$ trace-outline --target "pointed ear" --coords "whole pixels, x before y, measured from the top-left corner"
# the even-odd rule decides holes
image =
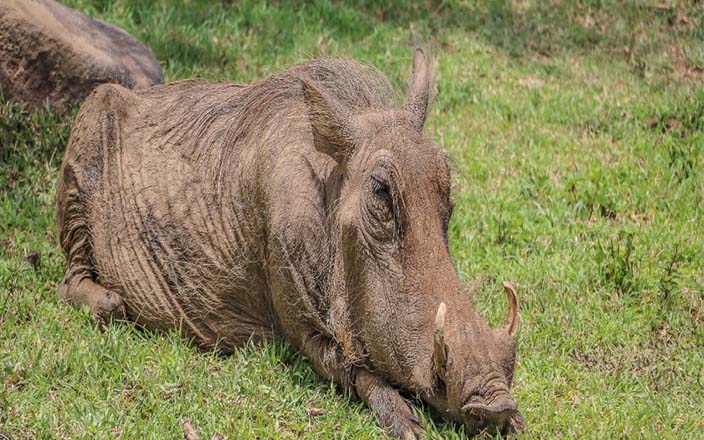
[[[302,79],[302,90],[304,102],[307,108],[314,139],[314,145],[317,150],[330,156],[339,163],[345,160],[351,152],[354,140],[354,131],[352,125],[352,117],[346,109],[334,98],[314,85],[310,80]]]
[[[426,118],[430,101],[431,83],[430,61],[424,52],[421,48],[416,48],[413,59],[413,65],[411,77],[405,105],[405,110],[410,113],[415,126],[418,131],[422,132]]]

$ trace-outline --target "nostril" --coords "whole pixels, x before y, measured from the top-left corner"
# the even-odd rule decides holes
[[[462,409],[465,413],[474,414],[481,414],[485,417],[492,414],[498,414],[507,412],[512,413],[517,410],[517,402],[511,398],[507,398],[487,404],[479,403],[469,403],[463,406]]]

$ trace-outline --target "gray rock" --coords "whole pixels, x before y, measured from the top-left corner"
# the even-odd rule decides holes
[[[123,30],[111,24],[96,20],[52,0],[0,0],[0,87],[5,98],[25,102],[34,107],[44,106],[48,102],[53,107],[62,109],[71,103],[83,100],[99,83],[118,83],[130,88],[141,89],[163,82],[162,70],[156,58],[150,49]]]

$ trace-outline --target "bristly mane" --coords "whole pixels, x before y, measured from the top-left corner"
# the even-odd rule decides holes
[[[371,66],[347,59],[318,59],[289,69],[251,84],[228,84],[223,94],[223,84],[196,80],[190,80],[160,86],[143,92],[144,97],[162,92],[164,88],[177,88],[187,83],[194,91],[183,100],[183,94],[178,102],[166,102],[162,104],[171,116],[164,126],[153,135],[155,139],[164,139],[173,146],[182,150],[184,156],[198,162],[208,156],[210,151],[224,153],[247,137],[260,137],[268,128],[269,122],[278,120],[276,116],[283,112],[291,113],[291,109],[300,109],[302,114],[301,79],[306,79],[335,98],[352,113],[368,110],[381,110],[398,105],[399,98],[385,75]]]

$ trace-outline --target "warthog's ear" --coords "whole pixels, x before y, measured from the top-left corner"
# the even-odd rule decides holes
[[[352,116],[336,99],[320,89],[307,79],[302,79],[302,85],[303,99],[307,107],[314,138],[314,145],[317,150],[332,157],[339,163],[343,162],[350,154],[354,141],[354,133]]]
[[[430,61],[424,52],[421,48],[416,48],[413,59],[413,65],[411,77],[405,105],[405,110],[410,113],[415,127],[418,131],[422,132],[426,118],[431,98],[431,74]]]
[[[519,315],[519,311],[518,298],[514,287],[509,282],[504,282],[503,286],[506,293],[509,304],[507,323],[505,328],[508,335],[515,338],[518,330],[520,320]]]

